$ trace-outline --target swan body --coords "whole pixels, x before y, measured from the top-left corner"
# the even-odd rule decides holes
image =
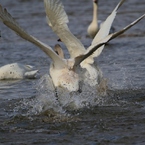
[[[18,63],[11,63],[13,64],[8,64],[1,67],[0,68],[0,80],[15,79],[21,79],[26,78],[31,79],[35,78],[38,71],[39,70],[31,70],[34,68],[30,65],[25,65]]]
[[[64,8],[60,0],[44,0],[46,15],[47,22],[48,24],[54,32],[58,35],[61,40],[66,46],[68,50],[70,55],[70,59],[65,59],[63,55],[61,56],[59,51],[60,47],[56,48],[57,53],[49,46],[38,40],[38,39],[24,31],[7,11],[7,10],[2,8],[2,6],[0,6],[0,20],[7,26],[14,31],[20,36],[24,39],[27,40],[37,46],[50,57],[52,61],[49,70],[52,81],[55,88],[60,87],[67,89],[70,92],[76,91],[80,90],[80,82],[86,80],[90,80],[92,85],[94,86],[99,83],[98,82],[100,77],[101,79],[101,73],[97,67],[95,67],[94,61],[94,57],[96,57],[100,55],[103,49],[105,44],[119,35],[123,33],[138,22],[144,17],[145,17],[145,14],[143,15],[132,23],[127,26],[123,29],[115,33],[108,35],[109,33],[110,28],[115,17],[118,9],[122,4],[125,0],[121,0],[119,3],[103,24],[103,25],[93,40],[91,46],[86,49],[82,43],[71,33],[67,25],[68,21],[68,18],[64,10]],[[85,83],[90,83],[86,81]],[[82,70],[83,71],[78,71],[78,70]]]
[[[55,86],[63,86],[64,88],[66,87],[69,91],[72,87],[74,91],[75,90],[78,90],[79,86],[78,79],[79,81],[79,77],[77,73],[74,72],[76,71],[72,71],[65,68],[64,69],[60,71],[55,69],[54,70],[52,65],[50,68],[50,73],[53,79],[53,82]],[[60,57],[63,59],[64,59],[64,54],[62,49],[60,45],[58,44],[56,44],[54,48],[54,50],[58,55]]]
[[[79,75],[74,71],[67,69],[69,68],[60,69],[62,70],[56,69],[52,66],[50,68],[50,73],[53,80],[53,83],[55,87],[62,87],[70,91],[78,91],[79,89]]]

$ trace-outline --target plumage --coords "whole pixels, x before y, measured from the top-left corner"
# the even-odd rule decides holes
[[[69,52],[71,58],[73,58],[85,52],[85,49],[82,43],[73,35],[69,29],[67,24],[69,21],[67,15],[61,2],[59,1],[61,0],[44,0],[44,3],[46,15],[46,19],[48,24],[66,46]]]

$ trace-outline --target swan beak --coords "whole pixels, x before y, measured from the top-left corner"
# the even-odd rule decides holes
[[[62,42],[61,39],[56,40],[59,42]]]

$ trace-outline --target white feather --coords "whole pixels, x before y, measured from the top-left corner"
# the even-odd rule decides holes
[[[85,49],[83,45],[70,31],[67,24],[69,21],[63,6],[60,0],[44,0],[45,9],[47,17],[47,22],[48,24],[66,46],[69,52],[71,58],[73,58],[85,52]]]
[[[0,80],[15,79],[20,79],[27,78],[32,79],[30,78],[35,78],[38,71],[39,70],[33,70],[33,67],[29,65],[25,65],[18,63],[11,63],[13,64],[8,64],[1,67],[0,68]]]
[[[116,15],[118,8],[122,5],[125,0],[121,0],[112,12],[103,23],[100,29],[96,35],[92,42],[92,45],[97,44],[98,44],[99,40],[100,41],[108,35],[110,31],[111,27]],[[93,57],[98,57],[101,53],[104,47],[103,45],[102,47],[101,47],[96,51],[93,53]],[[89,47],[87,50],[90,49]]]

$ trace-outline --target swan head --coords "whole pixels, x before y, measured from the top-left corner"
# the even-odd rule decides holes
[[[98,0],[93,0],[94,3],[98,4]]]
[[[54,47],[54,51],[63,59],[64,59],[64,53],[60,45],[58,44],[57,43]]]
[[[62,42],[60,38],[56,41],[61,42]]]

